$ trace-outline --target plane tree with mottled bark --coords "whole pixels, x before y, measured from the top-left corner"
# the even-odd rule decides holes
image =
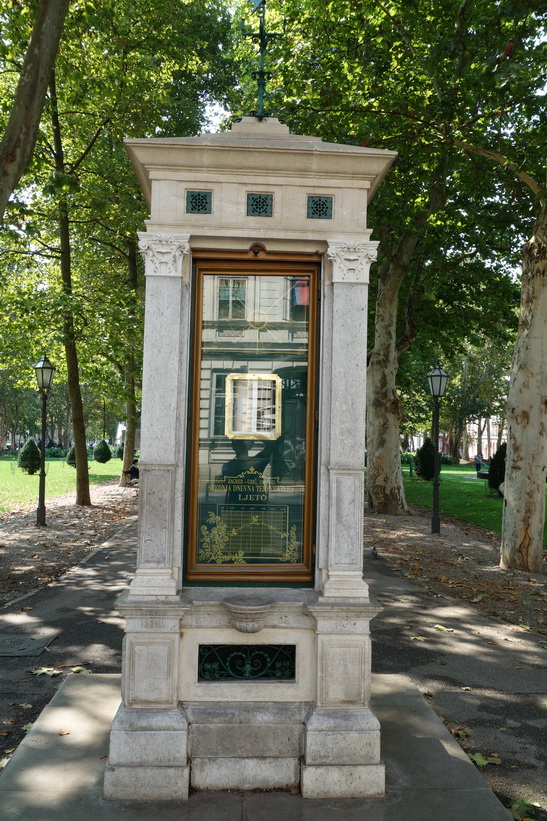
[[[329,140],[397,150],[400,156],[372,205],[369,220],[380,242],[378,263],[375,267],[376,291],[372,325],[374,329],[368,373],[368,490],[373,509],[393,513],[405,512],[399,458],[399,428],[401,406],[397,390],[397,373],[401,358],[416,337],[416,323],[404,325],[403,292],[405,283],[416,274],[415,262],[426,239],[435,234],[447,259],[463,233],[469,248],[482,255],[485,271],[492,262],[511,270],[517,262],[519,243],[529,230],[537,210],[534,198],[523,186],[523,173],[533,179],[543,166],[545,140],[541,130],[545,80],[545,47],[541,35],[546,16],[537,2],[497,5],[481,0],[403,3],[399,0],[383,0],[379,2],[334,0],[322,9],[314,3],[300,0],[282,4],[287,18],[287,41],[275,45],[272,65],[276,68],[272,97],[277,109],[297,133],[317,133]],[[440,337],[449,305],[436,313]],[[458,215],[453,207],[463,197],[468,204]],[[484,294],[483,310],[488,306],[488,293]],[[419,293],[412,296],[416,312]],[[441,267],[436,276],[446,276]]]

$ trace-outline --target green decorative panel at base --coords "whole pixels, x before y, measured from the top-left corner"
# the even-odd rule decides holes
[[[198,682],[243,681],[254,681],[283,682],[294,681],[296,672],[296,645],[200,645],[198,660]]]

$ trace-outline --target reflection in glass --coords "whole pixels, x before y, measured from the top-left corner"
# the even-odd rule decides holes
[[[306,485],[308,344],[309,338],[310,276],[259,275],[226,277],[210,273],[201,276],[201,355],[199,367],[199,437],[196,462],[197,478],[197,522],[194,550],[196,564],[213,566],[302,565],[304,552]]]
[[[226,414],[225,433],[230,438],[254,438],[267,439],[278,438],[281,433],[281,380],[279,376],[274,374],[265,375],[253,374],[230,374],[226,381]]]

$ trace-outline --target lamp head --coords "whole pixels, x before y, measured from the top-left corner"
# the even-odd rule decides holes
[[[39,391],[48,392],[52,385],[55,369],[50,362],[47,356],[43,356],[41,360],[34,366],[35,374]]]
[[[440,366],[439,361],[436,366],[428,375],[429,389],[433,398],[441,398],[444,396],[449,376]]]

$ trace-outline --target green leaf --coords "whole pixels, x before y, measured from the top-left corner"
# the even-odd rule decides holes
[[[31,674],[38,676],[43,675],[47,675],[51,677],[54,677],[62,674],[62,670],[57,668],[47,667],[38,668],[30,669]]]
[[[31,722],[22,726],[21,729],[26,733],[28,733],[31,729],[33,727],[33,723]]]
[[[540,807],[539,803],[529,801],[524,799],[510,799],[511,802],[509,810],[513,819],[516,821],[532,821],[532,819],[535,815],[535,809]],[[530,816],[531,813],[532,818]]]
[[[486,758],[479,752],[475,753],[467,753],[468,757],[479,767],[484,767],[490,764],[501,764],[501,759],[497,756],[493,756]]]

